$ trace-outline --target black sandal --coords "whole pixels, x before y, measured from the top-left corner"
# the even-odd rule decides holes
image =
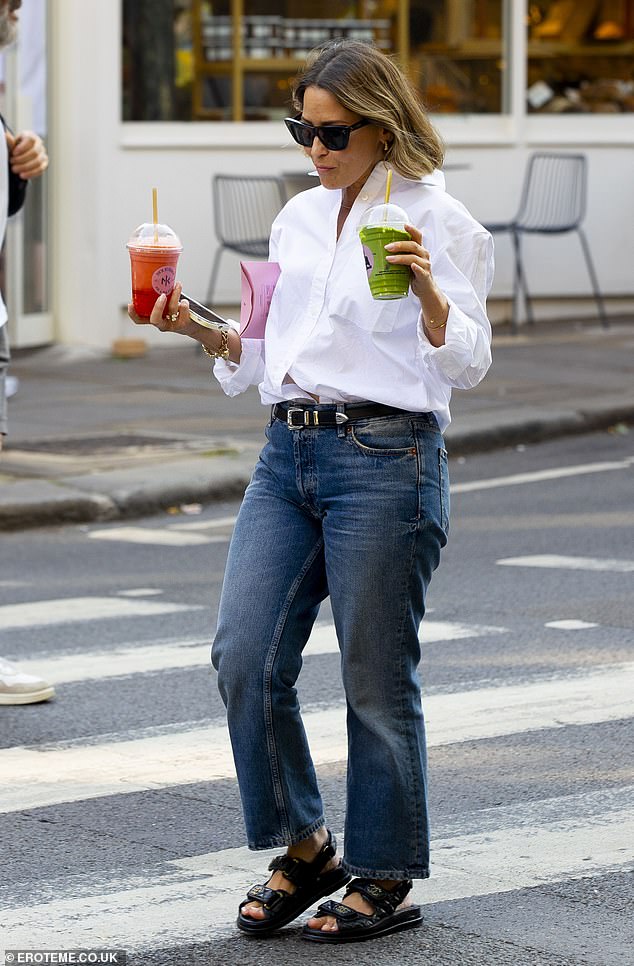
[[[293,894],[280,890],[271,890],[267,884],[253,886],[247,894],[247,899],[240,904],[237,927],[246,933],[263,936],[289,923],[311,906],[315,901],[334,892],[348,883],[352,877],[339,866],[322,874],[321,870],[336,855],[336,838],[328,830],[328,840],[314,859],[310,862],[285,855],[278,856],[272,860],[268,868],[272,871],[281,871],[286,879],[297,887]],[[242,915],[243,907],[253,901],[261,902],[267,917],[261,920]]]
[[[412,880],[403,880],[394,888],[388,891],[369,878],[355,878],[348,885],[344,899],[353,892],[360,893],[374,908],[374,912],[370,915],[359,912],[335,901],[329,900],[319,906],[316,915],[310,918],[335,917],[338,927],[336,931],[326,931],[305,925],[302,934],[302,938],[313,941],[325,943],[343,943],[367,940],[402,930],[419,926],[423,919],[420,906],[413,904],[396,911],[412,888]]]

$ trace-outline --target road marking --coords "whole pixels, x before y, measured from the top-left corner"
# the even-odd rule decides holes
[[[485,479],[455,484],[451,485],[451,493],[464,493],[501,487],[544,482],[568,477],[631,468],[634,464],[634,457],[621,461],[585,464],[575,466],[556,468],[495,478]]]
[[[116,541],[137,544],[178,547],[202,545],[229,541],[230,536],[206,536],[196,533],[188,533],[166,529],[155,529],[139,527],[120,527],[116,528],[90,531],[87,535],[91,538],[109,541]]]
[[[3,925],[13,947],[33,948],[70,947],[93,947],[96,935],[101,945],[136,950],[219,939],[235,931],[236,903],[254,881],[259,881],[270,859],[280,850],[254,852],[242,847],[164,862],[127,876],[102,872],[55,880],[54,899],[3,909]],[[633,855],[634,811],[631,806],[634,788],[626,787],[469,812],[469,831],[432,840],[432,878],[415,884],[414,898],[429,904],[503,893],[559,881],[605,874],[623,869]],[[310,911],[289,928],[298,932]]]
[[[90,679],[104,679],[142,673],[207,666],[210,662],[210,639],[177,639],[150,645],[129,644],[109,649],[105,652],[83,652],[58,655],[47,655],[19,661],[22,671],[35,674],[52,684],[56,685]],[[421,626],[421,638],[424,644],[480,637],[504,632],[505,628],[427,620]],[[304,651],[304,656],[314,656],[338,652],[339,648],[333,624],[317,624],[314,629]]]
[[[133,589],[118,591],[116,595],[122,597],[127,597],[131,598],[153,596],[158,596],[163,594],[165,590],[154,588],[136,588]]]
[[[564,630],[581,630],[595,628],[601,625],[598,624],[575,619],[565,619],[548,622],[544,625],[550,628]]]
[[[627,573],[634,572],[634,561],[618,559],[608,559],[566,556],[565,555],[530,555],[518,557],[504,558],[496,561],[497,565],[553,569],[562,569]]]
[[[419,637],[423,645],[445,641],[481,637],[508,632],[506,628],[497,626],[471,625],[463,623],[432,620],[426,618],[420,626]],[[314,627],[308,642],[303,652],[303,657],[321,654],[336,653],[340,650],[333,625],[329,624],[319,624]]]
[[[0,626],[2,630],[50,626],[58,624],[100,620],[139,617],[151,617],[180,612],[206,609],[201,605],[184,605],[173,603],[123,599],[119,596],[105,597],[63,598],[0,606]]]
[[[74,744],[63,748],[17,747],[0,750],[0,774],[4,775],[0,792],[0,813],[60,803],[173,785],[236,778],[225,722],[179,732],[90,745]],[[424,701],[429,745],[437,746],[572,725],[590,724],[631,717],[634,713],[634,663],[595,668],[592,672],[522,684],[429,695]],[[338,762],[346,759],[345,706],[304,712],[304,720],[315,764]]]

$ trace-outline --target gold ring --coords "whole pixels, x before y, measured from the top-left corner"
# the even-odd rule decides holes
[[[175,313],[168,314],[167,318],[171,323],[175,323],[179,318],[179,312],[175,312]]]

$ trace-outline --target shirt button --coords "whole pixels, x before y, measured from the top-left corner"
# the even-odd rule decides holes
[[[361,200],[364,201],[370,200],[369,199],[369,195],[366,193],[365,193],[361,196]]]

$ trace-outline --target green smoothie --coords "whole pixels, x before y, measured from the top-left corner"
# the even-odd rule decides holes
[[[408,266],[393,264],[385,260],[388,253],[384,246],[395,241],[410,240],[411,236],[405,230],[386,225],[369,225],[359,229],[359,236],[363,247],[370,291],[374,299],[384,300],[404,298],[408,295],[410,283],[410,270]]]
[[[389,253],[385,249],[385,245],[399,241],[409,241],[411,237],[404,227],[409,223],[408,215],[401,207],[387,202],[373,207],[364,213],[358,227],[360,240],[362,244],[370,290],[373,298],[380,300],[400,299],[408,295],[411,278],[409,266],[390,263],[386,259]],[[390,171],[388,175],[388,196],[389,192]]]

